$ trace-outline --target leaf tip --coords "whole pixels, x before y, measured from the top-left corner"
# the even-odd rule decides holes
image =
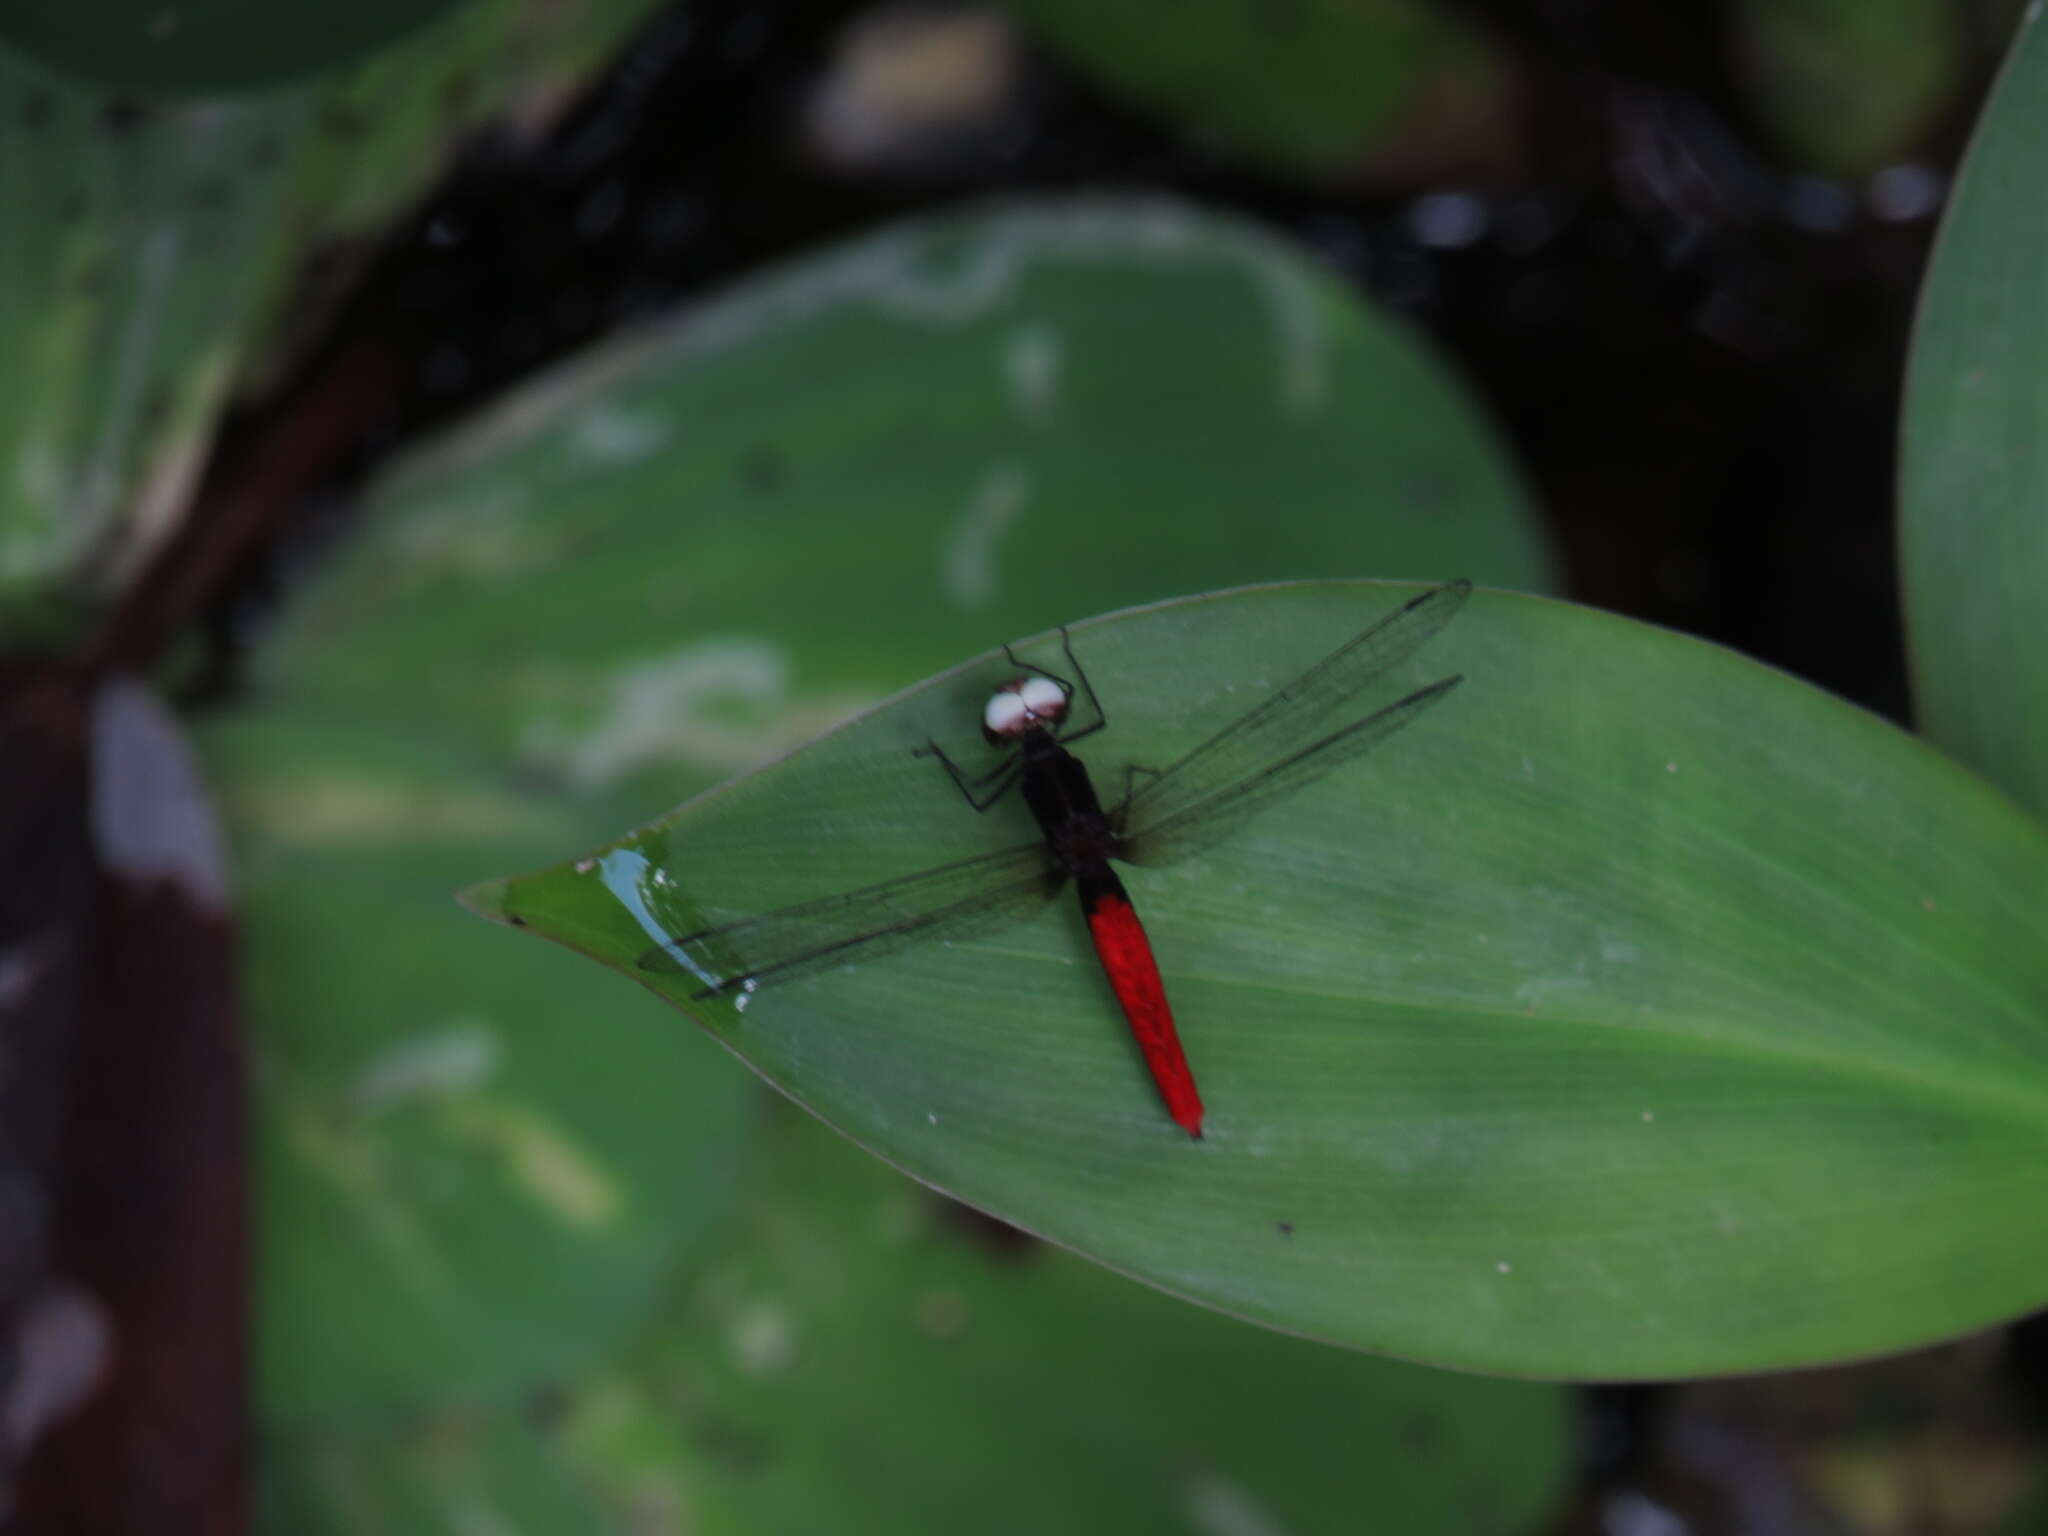
[[[524,922],[511,911],[506,899],[510,881],[501,878],[477,883],[455,892],[455,899],[464,907],[482,917],[513,926],[525,926]]]

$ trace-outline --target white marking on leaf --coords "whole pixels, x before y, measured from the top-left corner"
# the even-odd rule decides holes
[[[625,664],[600,681],[596,719],[577,724],[545,716],[529,720],[521,736],[521,751],[529,762],[581,789],[602,788],[649,765],[680,762],[726,771],[749,766],[841,720],[869,702],[865,696],[830,695],[797,707],[792,703],[789,662],[781,649],[756,639],[723,639],[698,642],[665,655]],[[538,678],[532,686],[560,699],[562,713],[585,707],[594,689],[588,674]]]
[[[1064,340],[1049,325],[1031,322],[1014,332],[1003,352],[1004,371],[1014,400],[1027,423],[1041,427],[1049,424],[1056,414],[1057,390],[1065,358]]]
[[[1183,1502],[1192,1528],[1206,1536],[1284,1536],[1285,1528],[1248,1490],[1233,1482],[1212,1474],[1192,1478],[1186,1486]]]
[[[632,464],[651,456],[667,443],[673,434],[672,424],[658,414],[644,410],[637,412],[614,405],[600,405],[590,409],[577,418],[572,428],[574,447],[590,459],[607,464]]]
[[[1002,463],[990,469],[948,539],[942,560],[941,587],[945,596],[960,607],[971,610],[986,607],[996,595],[997,583],[994,557],[997,544],[1023,510],[1031,491],[1028,473],[1016,463]]]
[[[441,1029],[398,1042],[377,1055],[357,1075],[351,1095],[359,1111],[376,1112],[413,1099],[473,1091],[495,1074],[500,1058],[499,1040],[491,1025],[479,1020],[462,1020]]]
[[[1171,272],[1233,270],[1248,277],[1269,310],[1277,343],[1279,393],[1286,408],[1299,415],[1319,411],[1329,399],[1332,369],[1326,286],[1289,246],[1255,227],[1199,213],[1175,202],[1117,197],[995,209],[967,227],[970,238],[935,238],[915,224],[884,231],[832,257],[769,275],[630,344],[607,350],[590,366],[519,393],[467,432],[449,440],[440,461],[458,464],[488,452],[495,441],[523,435],[652,367],[733,350],[802,327],[839,308],[864,305],[890,319],[936,327],[962,326],[1018,302],[1027,273],[1044,262]]]
[[[626,1211],[626,1194],[600,1161],[573,1142],[567,1133],[544,1113],[523,1105],[469,1094],[437,1101],[438,1117],[452,1135],[498,1157],[512,1187],[565,1226],[582,1232],[612,1228]]]
[[[733,1321],[727,1337],[728,1355],[734,1367],[745,1374],[759,1376],[779,1374],[793,1362],[795,1353],[794,1329],[786,1309],[769,1303],[756,1303],[745,1307]]]

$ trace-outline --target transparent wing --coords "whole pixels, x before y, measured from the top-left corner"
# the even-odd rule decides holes
[[[706,984],[692,996],[698,999],[743,992],[894,953],[915,944],[992,933],[1027,918],[1055,894],[1064,879],[1042,844],[1034,842],[932,868],[921,872],[679,936],[645,953],[637,963],[641,969],[686,972]]]
[[[1369,749],[1408,724],[1462,682],[1462,676],[1453,676],[1429,685],[1380,710],[1320,738],[1283,759],[1145,826],[1125,838],[1121,857],[1140,865],[1169,863],[1204,849],[1236,830],[1247,819],[1277,801],[1296,792]]]
[[[1251,710],[1137,787],[1129,802],[1126,824],[1139,838],[1238,788],[1270,766],[1292,760],[1344,734],[1333,730],[1330,717],[1340,707],[1435,636],[1457,615],[1471,592],[1471,582],[1460,580],[1434,588],[1368,628]]]

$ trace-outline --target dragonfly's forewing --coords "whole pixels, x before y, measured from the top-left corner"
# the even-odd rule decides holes
[[[1464,679],[1456,676],[1435,682],[1378,711],[1305,746],[1286,759],[1146,825],[1124,840],[1124,857],[1137,864],[1165,864],[1204,849],[1234,832],[1245,820],[1275,802],[1294,793],[1384,740],[1444,697]]]
[[[1374,625],[1186,755],[1138,786],[1124,808],[1121,856],[1138,863],[1163,863],[1207,846],[1232,832],[1245,818],[1337,767],[1410,722],[1460,681],[1450,677],[1347,724],[1340,708],[1439,632],[1462,607],[1471,587],[1463,581],[1433,589]],[[641,969],[687,973],[701,982],[696,999],[739,993],[882,957],[917,944],[993,933],[1028,918],[1056,892],[1066,877],[1044,844],[1036,841],[676,937],[640,956]]]
[[[1032,842],[680,936],[642,955],[640,969],[686,972],[707,983],[692,996],[699,999],[742,992],[889,955],[911,945],[992,933],[1026,919],[1056,893],[1063,879],[1042,843]]]
[[[1407,658],[1452,621],[1470,594],[1470,583],[1462,580],[1432,589],[1372,626],[1135,789],[1126,808],[1123,857],[1140,864],[1162,864],[1212,845],[1262,808],[1302,788],[1407,725],[1460,680],[1452,677],[1418,690],[1376,712],[1346,723],[1338,710]]]

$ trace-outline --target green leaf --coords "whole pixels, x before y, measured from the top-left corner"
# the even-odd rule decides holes
[[[593,1536],[632,1529],[621,1521],[607,1519],[607,1510],[544,1434],[550,1397],[545,1391],[518,1408],[396,1406],[363,1425],[316,1424],[267,1429],[256,1465],[260,1500],[253,1530],[299,1536],[446,1536],[453,1531],[516,1532],[521,1536]]]
[[[1509,122],[1512,76],[1485,36],[1445,7],[1408,0],[1185,0],[1168,11],[1136,0],[1019,0],[1011,7],[1044,39],[1111,89],[1164,116],[1193,137],[1210,139],[1281,170],[1317,176],[1340,172],[1379,156],[1493,156]]]
[[[2048,585],[2048,323],[2048,206],[2036,193],[2048,180],[2048,37],[2033,7],[1977,130],[1943,227],[1916,323],[1904,420],[1900,527],[1910,645],[1921,729],[2040,814],[2048,814],[2048,653],[2041,644],[2041,595]]]
[[[58,641],[69,620],[127,577],[174,522],[204,461],[217,411],[237,373],[240,343],[256,298],[276,268],[290,144],[304,123],[305,102],[283,95],[158,111],[106,102],[0,52],[0,111],[12,152],[0,156],[0,196],[9,234],[0,244],[0,345],[17,382],[0,397],[0,645]]]
[[[318,250],[337,239],[374,233],[385,220],[414,201],[445,169],[451,157],[488,122],[513,140],[538,137],[636,26],[658,7],[659,0],[465,0],[403,39],[344,70],[330,71],[307,87],[315,99],[292,187],[290,222],[298,251]],[[303,301],[303,295],[279,294],[279,302]],[[299,317],[278,316],[281,328]]]
[[[2037,1476],[2028,1488],[2017,1497],[1994,1527],[1994,1536],[2048,1536],[2048,1483]]]
[[[1429,358],[1280,245],[1237,225],[1158,205],[1077,204],[990,210],[884,232],[776,272],[673,326],[565,368],[371,489],[358,537],[318,574],[259,657],[254,700],[204,736],[241,852],[264,1155],[263,1405],[269,1426],[362,1417],[401,1396],[435,1419],[450,1398],[501,1400],[545,1371],[573,1371],[634,1327],[654,1275],[690,1251],[740,1155],[734,1119],[752,1081],[651,998],[638,1016],[591,1005],[582,966],[536,945],[530,957],[453,906],[452,888],[644,819],[679,793],[786,749],[950,656],[1060,614],[1076,592],[1109,603],[1258,573],[1477,565],[1502,580],[1540,580],[1541,552],[1512,476],[1450,382]],[[563,1207],[522,1158],[542,1129],[621,1198]],[[617,1217],[591,1227],[564,1216],[596,1209]]]
[[[937,1200],[787,1109],[772,1118],[739,1218],[675,1285],[629,1355],[560,1385],[523,1411],[406,1412],[364,1427],[314,1426],[270,1438],[263,1528],[315,1535],[426,1536],[496,1516],[533,1533],[623,1530],[652,1508],[701,1536],[763,1532],[1118,1532],[1185,1529],[1348,1530],[1368,1506],[1375,1527],[1417,1536],[1528,1532],[1558,1494],[1570,1406],[1560,1389],[1436,1372],[1319,1347],[1188,1308]]]
[[[483,782],[470,763],[425,741],[296,713],[264,712],[211,723],[199,739],[236,852],[257,1110],[258,1404],[269,1425],[373,1419],[401,1402],[420,1413],[454,1399],[471,1407],[511,1400],[551,1374],[586,1366],[631,1333],[662,1276],[728,1207],[731,1168],[748,1138],[747,1084],[721,1068],[716,1049],[657,1008],[610,1010],[594,1031],[575,966],[476,942],[446,893],[473,872],[621,814],[601,800],[568,806]]]
[[[1465,686],[1374,754],[1277,806],[1194,863],[1131,874],[1209,1104],[1208,1140],[1193,1144],[1165,1120],[1067,905],[988,939],[921,948],[757,994],[748,1009],[690,1001],[690,978],[635,967],[662,931],[737,918],[1009,844],[1031,833],[1015,804],[976,818],[914,747],[931,734],[965,752],[980,694],[1005,668],[993,657],[965,666],[604,850],[472,893],[473,902],[612,965],[667,997],[820,1117],[917,1177],[1166,1290],[1313,1337],[1478,1369],[1605,1378],[1761,1369],[1900,1347],[2025,1311],[2048,1295],[2038,1211],[2048,1133],[2048,953],[2035,932],[2048,894],[2048,838],[2007,802],[1911,738],[1821,693],[1715,648],[1596,613],[1483,593],[1386,691],[1461,672]],[[1085,751],[1112,783],[1117,763],[1166,763],[1392,606],[1404,589],[1322,582],[1174,602],[1076,626],[1072,636],[1113,722]]]
[[[1921,144],[1949,108],[1966,70],[1964,20],[1947,0],[1738,0],[1731,16],[1739,77],[1756,111],[1795,165],[1826,175],[1865,176]]]
[[[633,1365],[594,1383],[568,1406],[563,1437],[592,1478],[617,1490],[662,1485],[684,1490],[692,1528],[704,1531],[960,1532],[1376,1529],[1471,1536],[1532,1530],[1556,1494],[1563,1474],[1568,1405],[1558,1389],[1436,1372],[1322,1348],[1179,1305],[1075,1259],[974,1223],[792,1113],[781,1114],[739,1231],[675,1297]]]
[[[33,385],[0,395],[0,564],[0,646],[53,648],[130,578],[184,515],[224,401],[268,343],[304,324],[306,293],[292,282],[299,259],[369,230],[419,194],[457,140],[493,115],[541,121],[653,0],[613,0],[567,7],[517,0],[466,4],[358,67],[300,87],[147,107],[75,85],[0,50],[0,113],[13,153],[0,155],[0,207],[7,209],[8,237],[0,243],[0,350]]]
[[[0,14],[0,42],[88,83],[166,96],[195,95],[269,87],[345,66],[453,8],[459,0],[357,0],[349,5],[275,5],[262,0],[182,0],[156,5],[136,5],[127,0],[11,0]]]
[[[1437,360],[1285,245],[1239,222],[1152,200],[1011,203],[907,224],[827,250],[742,286],[668,326],[568,366],[392,476],[371,495],[371,531],[294,613],[268,664],[303,704],[456,740],[538,784],[601,786],[655,808],[784,749],[959,655],[1086,611],[1253,580],[1331,574],[1457,575],[1541,587],[1549,567],[1535,519],[1493,434]]]

